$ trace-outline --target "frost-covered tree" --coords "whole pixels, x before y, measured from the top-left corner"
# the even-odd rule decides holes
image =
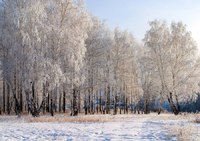
[[[179,100],[185,100],[182,98],[190,95],[195,94],[194,86],[198,84],[198,81],[194,79],[197,72],[199,66],[196,62],[196,55],[195,57],[196,50],[196,46],[192,38],[190,32],[186,31],[186,26],[180,22],[176,23],[171,23],[171,27],[168,27],[166,23],[162,21],[154,21],[150,22],[150,30],[146,32],[144,40],[145,46],[147,48],[149,55],[149,63],[153,65],[154,73],[159,77],[158,82],[160,85],[160,89],[161,97],[167,98],[173,112],[176,116],[179,112]],[[192,89],[187,88],[189,87],[193,87]]]
[[[80,2],[71,0],[63,1],[56,1],[52,0],[48,1],[30,0],[26,1],[18,0],[6,0],[2,2],[3,12],[3,23],[1,27],[2,32],[1,36],[2,38],[1,45],[4,55],[2,59],[3,76],[6,82],[12,91],[15,101],[18,113],[19,113],[19,104],[17,96],[18,91],[17,86],[21,87],[21,93],[25,93],[28,107],[33,116],[37,116],[42,108],[48,96],[48,107],[50,106],[51,114],[53,111],[52,105],[55,105],[55,97],[54,90],[62,85],[67,84],[72,101],[72,115],[76,115],[76,92],[82,80],[81,77],[81,69],[83,65],[83,60],[86,51],[85,44],[85,40],[87,37],[87,29],[90,25],[90,17]],[[44,94],[42,97],[42,91],[45,90]],[[38,106],[38,101],[42,101],[40,103]]]
[[[99,21],[99,19],[93,16],[92,20],[93,24],[91,28],[88,31],[88,37],[86,40],[86,47],[87,49],[85,61],[86,63],[85,69],[86,67],[86,76],[85,87],[86,87],[84,91],[86,92],[85,95],[84,101],[85,113],[94,113],[95,111],[100,112],[98,111],[103,112],[102,103],[104,95],[103,94],[103,91],[105,95],[105,85],[108,81],[107,77],[105,76],[106,74],[106,68],[108,68],[108,57],[109,51],[112,45],[112,39],[111,32],[103,22]]]
[[[119,106],[119,107],[123,107],[124,111],[124,112],[128,112],[128,103],[132,103],[136,100],[139,93],[137,85],[138,81],[136,69],[136,52],[138,45],[132,34],[127,31],[120,31],[120,30],[116,28],[114,32],[113,46],[112,46],[110,54],[111,66],[111,79],[110,79],[113,90],[114,103],[115,115],[117,112],[117,105],[125,105],[123,106]],[[120,114],[121,112],[121,108],[120,109]]]

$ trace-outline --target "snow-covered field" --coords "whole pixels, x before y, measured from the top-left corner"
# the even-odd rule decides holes
[[[120,140],[125,141],[125,140],[138,141],[162,141],[189,140],[200,141],[200,124],[192,122],[195,118],[195,116],[175,116],[171,114],[163,114],[158,116],[157,114],[152,114],[148,115],[119,115],[115,116],[111,115],[95,115],[87,116],[69,117],[61,115],[54,117],[39,117],[38,119],[34,119],[29,116],[19,118],[12,116],[0,116],[0,141],[49,141],[53,140],[64,141],[69,141],[73,140],[77,141],[81,140],[87,141],[91,140],[92,141],[107,141],[112,140],[116,141]],[[87,122],[83,120],[85,122],[81,122],[81,118],[88,119],[100,119],[96,122]],[[40,119],[47,119],[52,122],[40,122],[39,123]],[[64,119],[68,119],[75,122],[64,122],[60,119]],[[57,117],[58,121],[55,120]]]

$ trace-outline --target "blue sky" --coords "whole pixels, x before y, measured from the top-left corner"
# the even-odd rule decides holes
[[[112,28],[117,27],[123,29],[127,29],[132,32],[135,37],[140,41],[144,36],[145,32],[149,29],[148,22],[157,19],[165,20],[169,23],[172,21],[181,21],[187,25],[187,29],[192,32],[192,35],[200,46],[200,0],[85,0],[87,9],[94,15],[98,17],[102,20],[105,20],[108,26]]]

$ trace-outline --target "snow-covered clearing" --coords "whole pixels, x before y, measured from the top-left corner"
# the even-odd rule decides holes
[[[175,116],[171,114],[163,114],[158,116],[157,114],[151,114],[149,115],[119,115],[115,116],[111,115],[91,115],[86,116],[70,117],[62,115],[58,115],[54,117],[39,117],[38,120],[31,117],[27,116],[21,118],[17,118],[12,116],[0,116],[0,141],[6,141],[4,140],[13,141],[17,140],[29,141],[29,140],[33,141],[56,140],[60,141],[83,140],[87,141],[89,140],[93,141],[104,140],[108,141],[111,140],[118,141],[118,140],[149,141],[159,141],[163,140],[167,141],[184,140],[186,134],[187,140],[192,140],[196,141],[200,140],[200,124],[192,122],[195,118],[195,116]],[[79,119],[100,119],[96,122],[87,122],[87,120],[83,120],[83,122]],[[39,122],[40,120],[46,118],[48,122]],[[66,119],[70,119],[69,121],[75,121],[73,122],[62,122],[68,120]],[[65,118],[66,120],[60,120]]]

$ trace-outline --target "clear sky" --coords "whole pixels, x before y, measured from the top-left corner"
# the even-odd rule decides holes
[[[140,40],[143,39],[145,32],[149,29],[148,22],[157,19],[165,20],[169,23],[172,21],[181,21],[187,25],[187,29],[192,32],[192,35],[200,47],[200,0],[85,0],[87,9],[94,15],[98,17],[102,20],[105,20],[108,26],[112,28],[117,27],[123,29],[127,29],[132,32],[136,39]]]

